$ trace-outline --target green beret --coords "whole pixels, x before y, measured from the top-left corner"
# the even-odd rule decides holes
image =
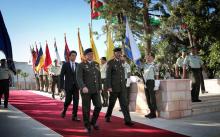
[[[121,48],[117,47],[118,48],[114,48],[113,51],[116,52],[120,52],[121,50]]]
[[[87,48],[89,49],[84,50],[84,55],[89,54],[87,53],[93,52],[92,48]]]

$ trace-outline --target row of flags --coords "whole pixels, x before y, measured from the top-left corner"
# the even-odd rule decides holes
[[[136,43],[127,19],[126,18],[126,22],[125,47],[125,53],[128,58],[138,65],[140,65],[139,62],[140,57],[141,59],[141,54],[139,49]],[[32,58],[34,70],[38,72],[43,67],[44,71],[48,71],[48,69],[52,63],[48,46],[47,41],[46,44],[46,53],[44,56],[43,51],[41,46],[39,52],[36,46],[36,51],[35,52],[33,48],[32,50]],[[104,5],[102,1],[96,0],[90,0],[91,8],[91,19],[96,19],[100,17],[101,15],[100,9],[102,9]],[[112,38],[111,30],[109,29],[108,28],[107,35],[107,47],[106,56],[107,60],[109,60],[114,57],[113,49],[115,48],[114,45]],[[89,26],[90,45],[93,50],[94,54],[94,60],[100,64],[100,60],[99,56],[93,37],[92,28],[90,24]],[[81,61],[85,60],[84,54],[83,53],[84,51],[80,37],[80,33],[78,28],[78,47]],[[64,34],[64,39],[65,43],[64,54],[65,61],[68,62],[69,60],[69,55],[70,51],[68,45],[66,37],[66,34]],[[54,48],[55,50],[57,63],[61,65],[61,60],[58,51],[56,43],[56,39],[54,43]]]
[[[48,69],[52,63],[52,62],[49,49],[48,47],[48,43],[46,41],[46,45],[45,54],[43,54],[43,51],[41,45],[39,51],[38,50],[36,45],[36,50],[33,49],[35,48],[31,48],[32,57],[33,67],[36,72],[39,72],[43,67],[44,71],[48,72]],[[128,20],[126,20],[126,32],[125,37],[126,35],[125,42],[126,46],[125,47],[125,53],[129,59],[135,62],[135,63],[141,58],[141,54],[139,49],[136,43],[133,35],[129,25]],[[107,60],[110,60],[114,55],[113,51],[114,47],[114,44],[112,38],[111,31],[112,30],[108,29],[107,36],[107,49],[106,56]],[[92,30],[91,26],[89,26],[90,43],[94,53],[94,60],[99,63],[100,63],[100,60],[98,52],[94,42]],[[78,43],[81,62],[85,60],[84,53],[83,55],[84,50],[82,45],[79,29],[78,32]],[[70,51],[67,43],[66,34],[64,35],[65,45],[64,53],[65,61],[68,62],[69,60],[69,55]],[[55,40],[54,45],[54,46],[56,57],[57,62],[56,63],[60,65],[62,64]]]

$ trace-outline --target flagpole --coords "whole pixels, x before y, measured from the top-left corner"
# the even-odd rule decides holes
[[[90,1],[90,23],[92,28],[92,15],[91,17],[92,13],[92,1]]]

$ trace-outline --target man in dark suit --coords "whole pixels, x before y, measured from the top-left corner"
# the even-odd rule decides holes
[[[110,118],[112,114],[113,109],[117,99],[118,97],[121,109],[121,110],[124,116],[125,125],[130,126],[135,125],[131,121],[127,100],[127,93],[126,88],[125,73],[124,68],[120,59],[122,54],[121,49],[122,48],[115,48],[114,50],[114,54],[115,58],[110,60],[107,64],[107,71],[106,84],[107,88],[110,93],[108,110],[105,116],[106,122],[110,122]]]
[[[93,56],[94,56],[93,52],[91,48],[84,50],[84,54],[87,60],[79,64],[79,65],[77,68],[77,81],[80,88],[82,101],[83,119],[85,128],[88,133],[91,133],[91,125],[95,130],[99,130],[99,127],[97,123],[96,122],[97,120],[102,107],[101,100],[100,91],[101,93],[101,76],[100,72],[99,65],[97,62],[93,61]],[[91,100],[92,100],[94,107],[93,115],[90,121],[90,114]]]
[[[71,104],[72,99],[73,99],[73,103],[72,118],[73,121],[80,121],[80,120],[77,116],[78,107],[79,101],[79,90],[76,79],[76,69],[78,65],[75,61],[77,54],[77,52],[73,50],[69,54],[70,61],[63,64],[61,71],[60,78],[60,89],[63,90],[65,89],[66,96],[64,104],[64,108],[61,114],[61,117],[65,117],[68,106]],[[63,82],[65,81],[65,83]],[[65,77],[65,80],[64,79]]]

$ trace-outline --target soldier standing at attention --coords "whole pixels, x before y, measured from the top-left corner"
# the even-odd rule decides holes
[[[124,67],[125,71],[125,79],[127,94],[127,98],[128,104],[129,106],[130,94],[130,80],[131,72],[131,68],[127,61],[127,57],[128,56],[124,55],[121,57],[122,65]]]
[[[122,61],[120,60],[122,53],[121,48],[115,48],[114,51],[114,59],[111,59],[107,64],[107,74],[106,83],[107,88],[110,93],[109,101],[109,105],[105,116],[106,122],[110,122],[110,118],[112,114],[113,109],[117,99],[118,98],[122,112],[124,116],[125,125],[130,126],[134,125],[135,124],[131,122],[131,119],[128,106],[126,87],[125,76],[125,70],[122,65]]]
[[[102,93],[101,93],[103,100],[103,104],[102,105],[103,107],[107,107],[108,105],[108,92],[106,90],[106,76],[107,62],[106,57],[103,57],[99,60],[101,60],[100,69],[101,75],[102,89]]]
[[[6,65],[6,59],[1,59],[0,74],[0,104],[1,106],[1,102],[2,94],[4,94],[4,108],[8,108],[9,90],[9,82],[10,84],[9,79],[10,77],[12,72],[9,69]]]
[[[43,72],[44,74],[43,69],[44,68],[41,68],[39,74],[40,86],[40,90],[43,91],[44,91],[44,85],[45,85],[44,81],[44,77]]]
[[[145,93],[147,101],[148,106],[150,110],[150,113],[144,116],[147,118],[156,118],[156,113],[157,107],[156,102],[156,98],[154,89],[155,85],[155,78],[158,79],[159,79],[159,72],[155,64],[154,63],[154,56],[155,58],[154,54],[151,53],[150,55],[146,56],[146,64],[144,64],[143,69],[144,69],[144,73],[143,75],[145,83]]]
[[[91,125],[95,130],[99,130],[99,127],[96,121],[97,121],[100,112],[102,107],[101,98],[100,93],[102,89],[101,86],[101,76],[100,72],[99,65],[97,62],[93,61],[93,56],[94,56],[93,52],[91,48],[89,48],[84,51],[85,58],[86,56],[86,61],[83,62],[79,64],[79,66],[77,69],[77,80],[80,90],[82,101],[82,103],[83,119],[86,132],[90,134],[91,132]],[[90,121],[90,114],[91,100],[92,100],[94,107],[93,115]]]
[[[201,80],[201,70],[203,63],[203,62],[199,56],[197,54],[197,49],[194,45],[192,48],[191,46],[191,55],[188,55],[185,59],[183,63],[183,78],[186,78],[186,67],[188,64],[189,68],[189,69],[191,73],[191,77],[192,83],[191,83],[192,88],[191,92],[192,102],[201,102],[201,100],[199,100],[199,96]]]
[[[54,60],[54,65],[51,67],[50,72],[52,76],[52,86],[51,84],[52,98],[56,99],[55,98],[55,86],[57,86],[58,92],[59,93],[61,93],[60,87],[59,83],[60,85],[59,79],[60,81],[60,76],[61,68],[62,67],[58,66],[57,60]]]
[[[183,78],[183,73],[182,75],[183,69],[183,63],[185,58],[187,54],[186,53],[186,49],[182,49],[181,53],[182,51],[182,55],[177,59],[175,66],[175,74],[176,78]]]

